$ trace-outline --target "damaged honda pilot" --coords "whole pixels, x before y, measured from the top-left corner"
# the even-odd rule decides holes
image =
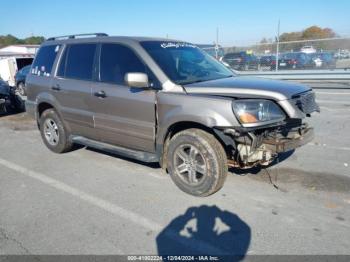
[[[175,184],[184,192],[197,196],[208,196],[218,191],[223,185],[230,166],[243,169],[261,165],[267,166],[278,157],[279,153],[289,151],[306,144],[313,139],[314,131],[304,120],[314,112],[319,111],[312,89],[300,84],[238,76],[219,62],[194,45],[184,42],[142,37],[110,37],[105,34],[95,34],[91,37],[76,35],[50,38],[41,47],[36,57],[26,81],[28,95],[26,105],[27,111],[35,117],[44,142],[49,149],[57,153],[67,152],[76,144],[97,148],[146,162],[158,162],[170,175]]]

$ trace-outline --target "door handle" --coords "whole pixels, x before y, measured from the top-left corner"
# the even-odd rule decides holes
[[[57,84],[57,85],[51,87],[52,90],[56,91],[60,91],[61,89],[60,85]]]
[[[101,98],[105,98],[107,96],[105,92],[106,91],[100,90],[102,91],[96,92],[95,91],[94,96]]]

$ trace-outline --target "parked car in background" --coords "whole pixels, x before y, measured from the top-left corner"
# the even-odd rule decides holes
[[[270,68],[275,66],[276,64],[276,56],[274,55],[265,55],[261,57],[260,57],[259,61],[260,63],[260,67],[268,67]]]
[[[21,96],[25,96],[26,95],[25,84],[26,77],[30,71],[31,65],[27,65],[17,72],[15,76],[15,82],[16,90]]]
[[[311,53],[313,54],[309,54],[314,64],[314,67],[317,68],[321,68],[322,66],[322,60],[318,54],[316,53]]]
[[[3,80],[0,79],[0,114],[9,113],[7,112],[16,111],[23,111],[24,109],[24,102],[21,98],[16,95],[15,88],[8,85],[8,83]]]
[[[287,53],[281,54],[279,59],[278,62],[278,68],[283,70],[284,69],[302,69],[313,68],[315,65],[310,55],[302,52],[293,52],[291,53]],[[271,69],[276,69],[276,64],[273,68]]]
[[[1,79],[8,83],[11,86],[15,86],[15,74],[24,67],[28,65],[31,65],[33,61],[33,57],[13,56],[13,57],[0,58],[0,75]]]
[[[316,53],[310,54],[312,58],[315,63],[316,67],[331,69],[335,68],[336,66],[336,59],[335,59],[333,54],[329,52],[322,52],[320,53]]]
[[[350,51],[348,50],[340,50],[336,52],[334,56],[337,59],[346,59],[350,58]]]
[[[312,46],[305,46],[301,48],[300,51],[301,52],[309,54],[311,53],[315,53],[318,51]]]
[[[250,54],[246,53],[248,52],[238,52],[234,53],[229,53],[225,55],[224,56],[222,60],[222,61],[226,63],[232,68],[238,70],[244,71],[251,69],[258,70],[259,66],[259,60],[256,55]]]

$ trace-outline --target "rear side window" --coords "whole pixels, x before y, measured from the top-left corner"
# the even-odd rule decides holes
[[[102,44],[101,48],[100,63],[100,81],[124,85],[124,78],[126,73],[133,72],[147,73],[146,67],[143,63],[130,48],[117,44]]]
[[[68,78],[83,80],[92,80],[94,63],[94,59],[96,50],[96,44],[76,44],[72,45],[68,45],[62,57],[60,65],[58,71],[58,75],[63,77]]]
[[[51,45],[49,46],[45,46],[41,47],[37,54],[33,64],[32,67],[31,73],[35,75],[42,76],[50,76],[51,74],[52,68],[57,54],[60,48],[60,45]]]

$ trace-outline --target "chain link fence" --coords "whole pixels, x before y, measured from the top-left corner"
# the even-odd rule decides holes
[[[327,39],[305,40],[298,41],[280,42],[269,42],[246,46],[231,46],[207,48],[202,48],[214,56],[215,56],[227,66],[239,71],[270,71],[293,70],[329,70],[350,69],[350,38],[331,38]]]

